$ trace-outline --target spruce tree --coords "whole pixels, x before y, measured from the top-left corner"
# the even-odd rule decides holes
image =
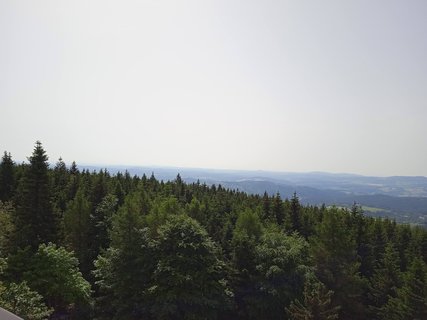
[[[273,198],[272,209],[273,214],[276,222],[278,225],[283,225],[285,218],[285,213],[282,199],[281,198],[279,192],[277,192],[275,197]]]
[[[376,269],[373,276],[370,280],[369,300],[371,301],[370,308],[374,314],[383,315],[386,313],[386,305],[389,299],[397,297],[397,290],[402,284],[402,275],[400,269],[400,261],[398,253],[392,244],[388,243],[386,246],[383,258],[379,263],[380,266]]]
[[[332,302],[333,306],[341,306],[340,318],[347,319],[365,319],[365,312],[362,300],[363,287],[364,283],[358,271],[360,266],[356,251],[356,244],[354,240],[353,235],[349,233],[344,221],[344,211],[335,208],[326,211],[322,223],[317,226],[317,235],[311,239],[311,248],[313,257],[317,268],[316,275],[321,282],[325,284],[327,288],[333,291]]]
[[[15,220],[16,228],[19,232],[17,234],[17,245],[22,248],[29,246],[31,249],[36,250],[41,243],[46,243],[55,241],[57,232],[57,222],[52,207],[49,182],[48,169],[48,157],[42,146],[41,142],[37,141],[32,156],[29,158],[30,164],[26,169],[20,187],[19,193],[17,199],[17,207]]]
[[[56,207],[61,213],[65,211],[68,196],[67,187],[69,178],[68,173],[65,162],[60,157],[53,170],[53,194],[52,194],[54,201]]]
[[[301,207],[298,196],[297,197],[296,191],[290,201],[289,225],[291,231],[296,231],[300,232],[301,230]]]
[[[88,258],[89,236],[89,225],[91,208],[89,202],[82,189],[83,188],[79,188],[74,199],[70,201],[64,214],[64,228],[67,245],[70,249],[74,251],[80,263],[82,270],[86,275],[90,267],[91,263]]]
[[[12,199],[15,187],[14,163],[12,160],[11,154],[5,151],[0,164],[0,201],[8,201]]]

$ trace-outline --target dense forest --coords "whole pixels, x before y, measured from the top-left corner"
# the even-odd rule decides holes
[[[105,170],[95,171],[79,170],[74,162],[68,167],[61,158],[53,167],[49,167],[48,157],[41,143],[37,142],[28,163],[15,164],[10,153],[4,152],[0,167],[0,306],[27,319],[320,319],[427,319],[427,233],[425,229],[397,223],[391,220],[367,217],[356,204],[350,209],[321,206],[303,206],[295,193],[285,200],[278,194],[251,195],[217,185],[210,186],[200,183],[185,184],[179,175],[172,181],[159,181],[153,176],[132,176],[127,172],[111,175]]]

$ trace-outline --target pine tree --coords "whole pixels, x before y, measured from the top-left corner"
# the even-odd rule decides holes
[[[17,245],[22,248],[29,246],[35,251],[40,244],[55,241],[57,232],[57,221],[52,209],[48,171],[48,157],[40,142],[37,141],[32,155],[29,159],[30,163],[24,174],[17,199],[16,220],[15,218],[16,229],[20,231],[17,235]]]

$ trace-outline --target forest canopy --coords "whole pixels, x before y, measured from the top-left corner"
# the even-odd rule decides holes
[[[179,175],[172,181],[159,181],[153,176],[132,176],[126,171],[112,175],[106,170],[93,171],[79,170],[75,162],[68,166],[61,158],[50,168],[47,154],[40,142],[36,142],[28,163],[15,164],[10,153],[5,152],[0,163],[0,306],[26,319],[207,319],[427,319],[427,230],[398,223],[392,220],[367,217],[356,204],[350,209],[321,206],[302,206],[297,195],[253,195],[199,182],[185,183]]]

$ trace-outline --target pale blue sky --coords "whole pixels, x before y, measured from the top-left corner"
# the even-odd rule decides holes
[[[15,159],[22,160],[31,153],[35,140],[41,140],[53,162],[61,155],[66,162],[105,164],[158,165],[211,168],[346,172],[374,175],[427,175],[427,0],[283,1],[104,1],[17,1],[1,0],[0,8],[0,149],[10,151]]]

